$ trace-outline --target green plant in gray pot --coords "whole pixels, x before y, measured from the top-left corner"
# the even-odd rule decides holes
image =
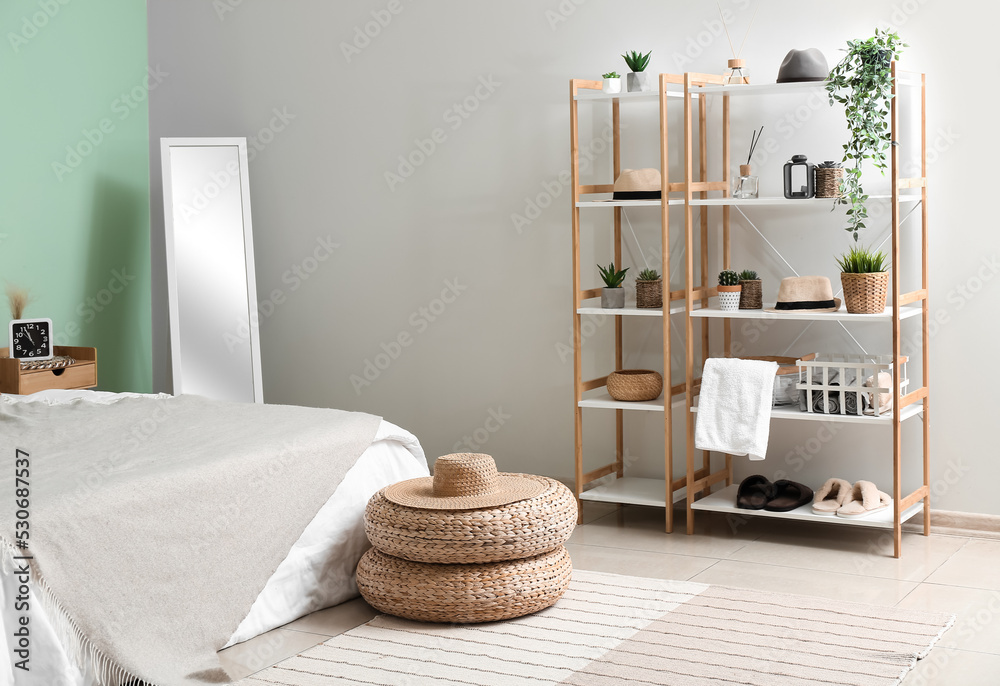
[[[659,273],[655,270],[647,268],[641,271],[636,280],[636,292],[637,308],[643,309],[662,308],[662,279]]]
[[[835,102],[844,104],[850,138],[844,146],[844,163],[852,162],[854,167],[848,167],[841,183],[841,195],[834,204],[850,204],[847,229],[857,242],[868,215],[865,203],[869,197],[863,190],[861,181],[863,160],[868,160],[884,174],[887,167],[886,152],[890,146],[898,144],[890,139],[890,129],[888,121],[892,85],[891,60],[898,60],[902,47],[908,47],[894,31],[876,29],[874,36],[866,40],[847,41],[846,55],[831,71],[826,84],[831,107]]]
[[[606,287],[602,288],[601,303],[601,308],[608,309],[624,308],[625,292],[622,287],[628,268],[617,271],[613,262],[608,267],[604,267],[597,265],[600,271],[601,275]]]
[[[649,75],[645,73],[651,55],[651,51],[644,55],[640,52],[632,51],[621,55],[631,71],[627,75],[627,92],[652,91],[652,82]]]

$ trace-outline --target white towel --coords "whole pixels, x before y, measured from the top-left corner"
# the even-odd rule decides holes
[[[704,365],[696,421],[695,446],[699,449],[735,455],[748,455],[751,460],[763,460],[767,450],[773,394],[774,379],[778,366],[776,362],[722,358],[709,358]]]

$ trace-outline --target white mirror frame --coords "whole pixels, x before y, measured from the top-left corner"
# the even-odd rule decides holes
[[[240,167],[240,185],[243,209],[243,227],[246,271],[247,319],[252,372],[253,402],[263,403],[262,380],[259,335],[257,323],[257,303],[248,174],[247,141],[245,137],[210,137],[206,138],[161,138],[161,160],[163,187],[166,270],[170,324],[171,358],[173,394],[178,395],[184,393],[181,352],[181,339],[177,275],[175,259],[174,212],[170,149],[180,147],[237,147]]]

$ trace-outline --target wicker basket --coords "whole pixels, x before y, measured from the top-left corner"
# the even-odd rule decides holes
[[[608,392],[614,400],[632,402],[653,400],[659,397],[663,388],[662,376],[653,370],[630,369],[612,372],[608,377],[606,384]]]
[[[815,197],[820,198],[837,198],[841,197],[840,186],[844,176],[844,168],[828,168],[817,167],[815,170]]]
[[[560,546],[551,552],[528,559],[484,564],[439,565],[407,561],[371,549],[362,558],[357,567],[357,583],[360,592],[367,602],[379,611],[412,620],[432,622],[473,623],[503,620],[533,613],[551,606],[563,595],[571,580],[572,568],[570,556],[564,547]]]
[[[759,278],[755,280],[740,280],[739,283],[742,287],[740,292],[739,309],[744,310],[749,310],[762,309],[762,282]]]
[[[889,276],[888,272],[864,273],[841,273],[841,279],[847,311],[853,314],[880,314],[885,310],[888,290]]]
[[[578,514],[577,503],[571,491],[561,483],[551,478],[533,475],[519,475],[540,481],[548,486],[541,495],[499,507],[468,510],[432,510],[402,506],[387,500],[381,490],[371,498],[367,506],[364,519],[366,534],[374,547],[384,553],[410,561],[442,564],[485,563],[533,557],[553,550],[567,541],[575,526]]]
[[[642,280],[636,280],[636,288],[637,308],[662,308],[662,279],[652,281]]]

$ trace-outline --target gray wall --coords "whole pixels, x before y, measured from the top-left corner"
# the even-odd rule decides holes
[[[156,386],[168,387],[158,140],[163,136],[245,135],[251,138],[251,179],[265,400],[376,412],[418,434],[431,457],[465,446],[492,453],[505,470],[571,476],[573,452],[569,191],[558,180],[569,169],[567,80],[627,70],[618,55],[626,49],[652,49],[651,71],[721,71],[729,52],[714,3],[511,0],[507,2],[374,0],[370,2],[150,0],[150,63],[170,74],[150,97]],[[908,42],[905,65],[928,73],[931,200],[932,327],[934,502],[941,509],[1000,514],[994,486],[1000,472],[989,430],[997,413],[997,366],[983,356],[998,332],[996,317],[998,238],[984,205],[968,200],[997,149],[988,109],[972,91],[983,79],[989,42],[968,33],[996,23],[997,8],[981,6],[974,20],[942,2],[873,3],[847,0],[821,18],[791,0],[764,2],[743,51],[754,81],[770,81],[788,48],[816,46],[834,63],[846,39],[869,36],[874,26],[893,22]],[[786,422],[774,424],[769,459],[760,465],[737,461],[739,473],[783,473],[816,485],[830,476],[873,479],[888,489],[890,431]],[[818,99],[740,100],[734,107],[734,158],[748,146],[750,129],[763,123],[771,151],[758,160],[764,194],[780,194],[781,164],[797,151],[816,159],[837,159],[845,136],[842,113]],[[832,257],[847,245],[842,213],[781,208],[747,214],[802,272],[838,276]],[[628,413],[630,470],[636,475],[662,475],[662,420],[651,413]],[[625,166],[658,166],[655,105],[624,106]],[[785,269],[734,211],[734,255],[739,266],[753,266],[765,276],[765,299],[773,299]],[[584,286],[598,285],[594,262],[608,260],[610,210],[584,217]],[[734,327],[748,354],[781,354],[802,329],[782,322],[763,329]],[[628,321],[628,365],[662,367],[657,323]],[[789,352],[852,350],[853,342],[834,324],[815,324]],[[612,449],[610,415],[587,411],[587,462],[603,465]],[[586,375],[609,372],[611,328],[597,321],[588,327]],[[654,208],[628,214],[647,260],[658,260],[658,214]],[[600,139],[610,117],[609,107],[582,107],[583,140]],[[918,483],[919,419],[906,426],[907,489]],[[724,0],[737,45],[753,13],[750,0]],[[610,182],[610,162],[599,141],[583,182]],[[866,348],[889,352],[888,326],[852,329]],[[879,242],[886,232],[887,205],[873,206],[868,242]],[[906,351],[919,356],[917,324],[905,328]],[[628,264],[642,267],[639,251],[627,231]],[[671,148],[671,174],[680,175],[679,143]],[[884,178],[868,175],[871,190],[887,189]],[[915,270],[907,269],[903,287],[913,287]],[[919,362],[910,371],[919,383]]]

